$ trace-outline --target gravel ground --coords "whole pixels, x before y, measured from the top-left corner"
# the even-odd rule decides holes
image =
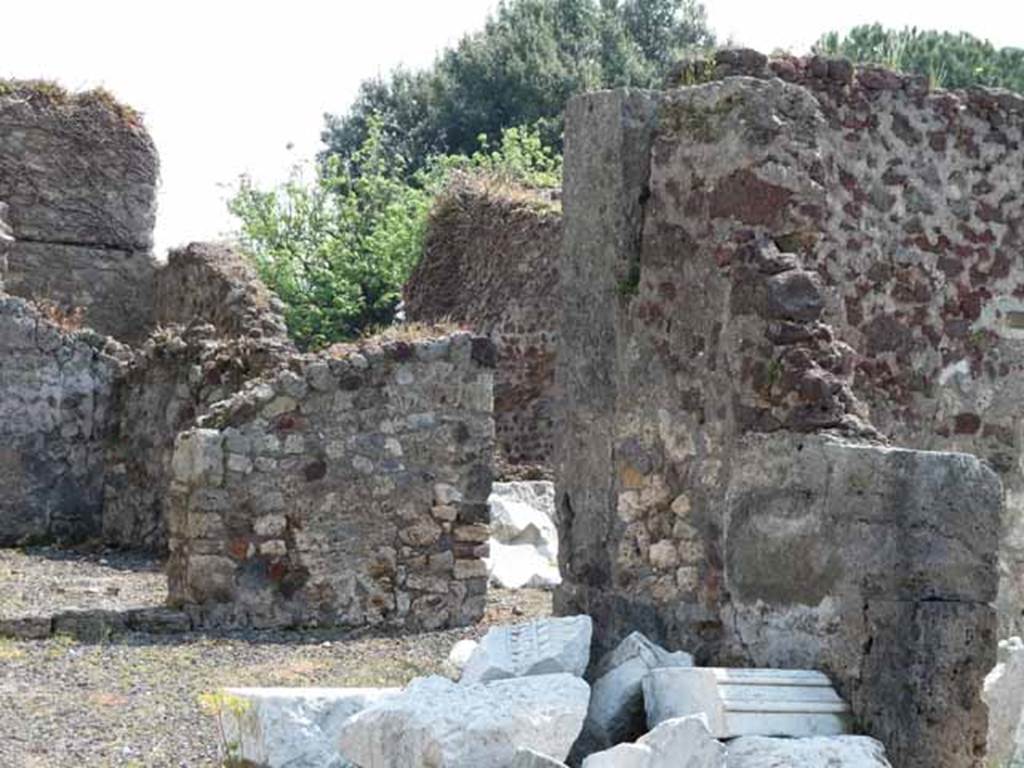
[[[42,547],[23,549],[0,549],[0,619],[73,610],[101,609],[116,610],[162,605],[167,595],[166,580],[158,560],[146,555],[113,551],[89,553]]]
[[[551,613],[550,594],[536,590],[491,590],[486,619],[475,627],[414,635],[327,631],[165,635],[125,634],[99,644],[83,644],[64,636],[22,641],[0,639],[0,767],[33,768],[40,766],[127,766],[150,768],[218,765],[215,723],[199,711],[198,695],[227,686],[369,686],[402,685],[419,675],[442,672],[451,645],[460,639],[478,637],[489,625],[515,622]],[[0,553],[0,611],[37,611],[48,595],[66,607],[115,607],[149,601],[163,589],[160,573],[144,560],[133,561],[133,571],[115,557]],[[122,589],[115,595],[107,590],[113,580]]]

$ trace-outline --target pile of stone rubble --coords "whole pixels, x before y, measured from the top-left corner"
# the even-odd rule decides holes
[[[879,768],[890,765],[879,741],[849,734],[848,710],[823,673],[813,671],[700,668],[687,653],[666,651],[635,631],[593,666],[590,685],[582,677],[590,665],[592,622],[585,615],[492,628],[478,644],[457,643],[450,658],[457,681],[437,676],[416,679],[404,689],[233,689],[229,693],[247,704],[225,708],[225,733],[244,759],[258,766],[307,768],[541,768],[571,765],[595,768]]]

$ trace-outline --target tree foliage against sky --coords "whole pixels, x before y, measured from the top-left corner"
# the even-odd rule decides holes
[[[912,28],[898,30],[886,28],[879,24],[857,26],[841,37],[836,31],[824,35],[815,46],[815,50],[827,54],[844,56],[858,62],[877,63],[897,70],[927,75],[936,87],[961,88],[973,85],[996,86],[1024,92],[1024,48],[995,48],[991,43],[964,32],[942,32]]]
[[[416,73],[398,69],[386,78],[364,81],[353,106],[344,114],[326,116],[324,157],[350,158],[366,139],[370,115],[382,116],[384,146],[406,160],[410,173],[422,168],[431,154],[473,153],[481,133],[495,141],[505,127],[535,124],[546,144],[560,146],[561,114],[568,97],[583,90],[623,85],[650,86],[659,83],[667,66],[688,49],[713,44],[703,6],[695,0],[510,0],[502,2],[481,31],[465,36],[455,47],[444,50],[430,69]]]

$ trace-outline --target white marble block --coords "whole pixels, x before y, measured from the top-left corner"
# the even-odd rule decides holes
[[[689,715],[705,714],[712,734],[718,739],[749,735],[776,736],[828,736],[848,733],[850,726],[849,707],[837,694],[827,676],[820,672],[807,670],[705,668],[674,668],[654,669],[644,680],[643,686],[648,725],[653,727],[666,719]]]
[[[557,760],[565,758],[580,730],[587,708],[590,687],[579,677],[560,674],[506,679],[478,685],[458,685],[438,676],[414,680],[402,693],[367,708],[347,720],[340,729],[339,748],[346,760],[365,768],[512,768],[517,749],[527,748]]]
[[[865,736],[842,736],[801,738],[797,739],[748,736],[729,742],[726,763],[727,768],[892,768],[886,757],[883,745],[876,740]]]
[[[342,724],[350,717],[371,704],[398,693],[400,688],[234,688],[225,690],[227,694],[242,702],[238,707],[226,706],[222,716],[227,742],[237,745],[239,758],[267,768],[344,768],[348,765],[338,753],[335,743]]]
[[[566,764],[549,756],[528,748],[518,748],[516,752],[510,768],[567,768]]]
[[[620,744],[610,749],[590,755],[582,762],[582,768],[725,768],[726,748],[710,734],[704,716],[692,716],[665,720],[634,743]]]
[[[487,633],[473,652],[464,668],[460,682],[464,684],[472,684],[507,678],[560,673],[582,676],[589,662],[591,637],[593,629],[590,616],[581,616],[541,619],[518,625],[493,627]]]

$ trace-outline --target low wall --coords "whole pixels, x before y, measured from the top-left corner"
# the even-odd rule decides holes
[[[119,546],[164,551],[167,544],[166,508],[175,440],[179,432],[190,429],[211,405],[238,391],[249,380],[285,364],[294,350],[289,342],[274,337],[248,336],[225,338],[210,324],[193,323],[187,327],[168,326],[153,334],[142,347],[134,351],[117,384],[113,405],[114,418],[105,465],[103,516],[103,537],[107,543]]]
[[[493,439],[492,399],[494,350],[489,340],[458,334],[444,338],[370,343],[332,355],[295,357],[288,370],[250,383],[240,393],[212,407],[196,428],[180,435],[174,454],[169,516],[170,598],[206,626],[396,625],[422,630],[470,623],[483,615],[486,583],[487,498],[491,487]]]
[[[122,363],[105,352],[107,340],[90,331],[66,331],[26,301],[0,293],[0,494],[0,545],[13,546],[40,540],[73,541],[100,535],[103,500],[104,454],[114,419],[112,408],[113,390]]]

